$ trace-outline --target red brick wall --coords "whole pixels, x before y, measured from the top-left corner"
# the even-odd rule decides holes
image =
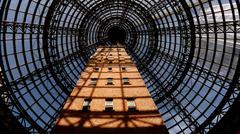
[[[82,74],[73,91],[67,101],[57,121],[54,130],[55,133],[74,133],[93,134],[97,133],[108,134],[139,133],[137,134],[154,133],[168,133],[153,101],[136,67],[132,62],[123,48],[113,48],[113,50],[109,50],[109,48],[99,48],[90,61],[86,69]],[[135,98],[135,100],[137,111],[132,112],[128,112],[127,102],[126,98]],[[113,107],[114,111],[108,112],[105,111],[105,98],[113,98]],[[82,111],[83,102],[85,98],[90,98],[92,99],[90,111],[86,112]],[[122,85],[122,77],[128,77],[129,79],[130,85]],[[90,85],[91,79],[89,78],[98,78],[96,86]],[[114,85],[106,85],[107,81],[107,78],[113,78]],[[108,58],[113,56],[113,64],[108,64]],[[95,72],[93,71],[96,66],[100,68],[99,72]],[[127,71],[125,72],[121,72],[121,67],[126,67]],[[108,67],[112,67],[112,72],[108,72]],[[119,59],[126,59],[120,63]],[[97,63],[96,60],[101,60],[101,63]]]

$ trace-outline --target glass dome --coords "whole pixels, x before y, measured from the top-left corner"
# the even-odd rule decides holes
[[[233,104],[239,100],[240,44],[240,21],[239,17],[240,5],[238,0],[119,0],[19,0],[1,0],[0,5],[0,39],[1,103],[8,114],[3,115],[18,123],[31,133],[44,132],[50,132],[59,113],[77,81],[86,64],[99,45],[104,43],[111,46],[112,40],[121,40],[137,66],[160,113],[170,133],[208,133],[220,122],[231,108]],[[122,31],[121,38],[116,38],[114,31]],[[113,37],[108,35],[112,33]]]

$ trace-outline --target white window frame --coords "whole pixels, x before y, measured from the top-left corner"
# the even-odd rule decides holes
[[[136,109],[136,103],[134,98],[131,98],[127,99],[128,112],[129,111],[135,111]]]
[[[125,77],[121,80],[123,80],[123,84],[126,85],[130,84],[129,79],[128,77]]]
[[[91,82],[90,85],[96,85],[97,83],[97,78],[91,78]]]
[[[113,85],[113,78],[107,78],[107,85]]]
[[[82,110],[85,111],[86,111],[90,110],[90,106],[92,101],[91,99],[84,99],[83,104]]]
[[[105,101],[105,109],[106,111],[110,111],[113,110],[113,99],[111,98],[107,98]]]
[[[98,67],[94,67],[94,72],[99,72],[100,68]]]

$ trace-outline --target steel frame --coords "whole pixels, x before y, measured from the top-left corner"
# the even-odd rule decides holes
[[[5,116],[14,122],[22,124],[18,128],[26,130],[31,133],[45,133],[50,132],[60,111],[89,59],[99,45],[105,44],[112,45],[108,38],[108,31],[113,27],[121,27],[126,33],[125,48],[132,57],[138,68],[168,128],[171,133],[215,133],[217,128],[229,128],[226,117],[240,117],[232,115],[236,108],[236,103],[240,100],[239,89],[240,82],[239,78],[240,74],[240,18],[240,5],[239,0],[222,1],[218,0],[191,0],[187,1],[179,0],[64,0],[24,0],[20,1],[4,0],[0,3],[0,48],[1,104],[5,104],[2,109],[9,112]]]

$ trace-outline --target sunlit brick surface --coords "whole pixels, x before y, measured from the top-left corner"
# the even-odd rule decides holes
[[[118,45],[111,48],[103,46],[97,49],[97,51],[91,58],[88,65],[82,74],[73,91],[67,101],[62,111],[54,129],[55,133],[97,134],[95,133],[109,134],[138,133],[142,134],[149,133],[147,134],[156,133],[168,133],[153,101],[136,67],[132,62],[130,56],[126,53],[125,49]],[[105,111],[105,98],[113,98],[113,111]],[[130,98],[135,100],[136,110],[128,111],[127,100]],[[84,99],[87,99],[91,99],[90,107],[89,111],[83,111],[83,107]],[[108,78],[112,78],[112,85],[107,85]],[[128,78],[129,84],[124,84],[123,78]],[[96,78],[96,85],[92,85],[92,78]],[[98,67],[98,71],[94,70]]]

